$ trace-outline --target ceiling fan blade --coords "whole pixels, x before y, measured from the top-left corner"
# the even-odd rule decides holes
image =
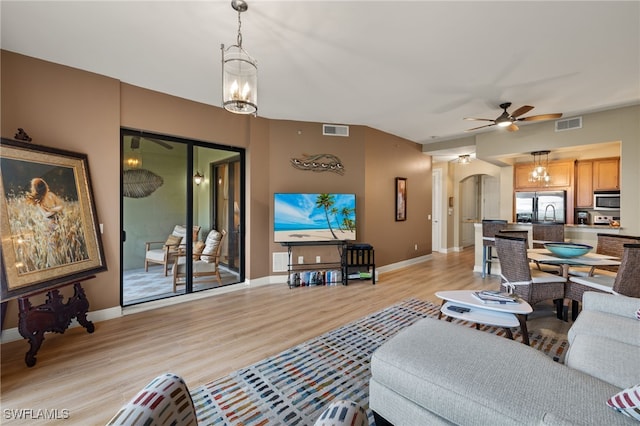
[[[494,123],[486,125],[485,125],[469,129],[465,130],[465,132],[468,132],[476,130],[487,127],[493,126],[496,124]],[[490,121],[492,121],[491,119]]]
[[[475,121],[485,121],[494,122],[494,120],[493,119],[479,118],[464,118],[464,120]]]
[[[528,112],[534,108],[533,106],[525,105],[515,110],[511,115],[511,117],[515,118]]]
[[[510,132],[514,132],[520,129],[519,128],[517,125],[513,124],[512,124],[505,129]]]
[[[554,119],[562,117],[562,113],[554,113],[550,114],[544,114],[526,117],[516,119],[519,121],[540,121]]]
[[[172,150],[173,148],[173,146],[168,143],[167,142],[156,139],[148,138],[144,138],[159,145],[167,149]]]
[[[131,144],[130,147],[132,150],[137,149],[140,147],[140,137],[138,136],[133,136],[131,140]]]

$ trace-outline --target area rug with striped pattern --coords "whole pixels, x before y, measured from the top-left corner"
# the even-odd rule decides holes
[[[382,344],[401,330],[423,318],[438,316],[440,305],[415,299],[409,299],[336,329],[195,389],[191,392],[197,412],[198,423],[206,425],[244,425],[248,426],[275,425],[312,425],[329,402],[342,399],[353,400],[368,409],[368,392],[371,354]],[[558,334],[544,328],[538,330],[530,325],[529,335],[531,346],[543,352],[558,362],[563,362],[567,346],[566,335]],[[505,334],[504,329],[488,326],[480,326],[480,330],[499,335]],[[475,324],[459,320],[453,320],[462,326],[475,327]],[[522,341],[522,334],[518,331],[514,333],[514,340]],[[374,424],[371,412],[368,410],[370,425]]]

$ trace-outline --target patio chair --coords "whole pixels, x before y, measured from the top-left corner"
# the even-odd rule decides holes
[[[221,286],[222,281],[219,269],[219,261],[224,238],[226,231],[211,230],[208,234],[201,252],[196,252],[194,249],[192,267],[192,275],[194,278],[203,277],[215,277]],[[177,255],[172,269],[173,277],[173,291],[176,292],[177,286],[186,284],[186,255],[183,251]]]
[[[536,304],[545,300],[553,300],[556,306],[558,319],[562,314],[562,305],[566,278],[541,271],[536,268],[531,268],[527,253],[527,240],[523,238],[497,234],[495,238],[495,245],[501,267],[501,290],[518,295],[527,302],[535,309]]]
[[[495,247],[495,234],[507,226],[507,221],[505,220],[486,219],[482,221],[483,249],[482,272],[482,278],[485,278],[487,274],[491,274],[491,264],[497,258],[492,255],[492,248]]]
[[[184,244],[186,235],[186,226],[176,225],[171,233],[165,241],[153,241],[145,243],[145,272],[148,272],[149,263],[164,265],[163,266],[164,277],[168,275],[168,266],[172,263],[182,244]],[[200,229],[200,226],[193,226],[193,241],[197,240]]]
[[[625,244],[640,244],[640,237],[616,234],[598,233],[597,240],[596,253],[621,258],[623,254]],[[569,275],[583,277],[598,275],[602,275],[611,277],[615,277],[619,267],[615,266],[582,267],[577,266],[569,268]]]
[[[640,298],[640,244],[624,244],[619,269],[615,276],[607,275],[603,275],[583,277],[570,276],[566,285],[565,298],[572,300],[572,319],[575,320],[579,312],[579,304],[582,302],[583,294],[588,291],[617,294],[631,297]]]

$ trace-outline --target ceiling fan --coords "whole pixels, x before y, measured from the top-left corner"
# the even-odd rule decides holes
[[[155,143],[165,148],[170,150],[173,149],[173,146],[166,142],[161,140],[138,136],[132,136],[131,143],[131,149],[134,150],[139,148],[140,146],[140,140],[141,138]]]
[[[510,115],[506,110],[511,106],[511,102],[506,102],[499,105],[503,109],[503,113],[496,119],[475,118],[464,118],[465,120],[478,121],[488,121],[492,123],[466,130],[468,132],[496,125],[500,127],[504,127],[511,132],[516,131],[520,128],[515,123],[518,121],[540,121],[558,118],[562,117],[562,113],[544,114],[525,117],[519,117],[522,115],[532,110],[535,107],[527,105],[521,107],[517,109]]]

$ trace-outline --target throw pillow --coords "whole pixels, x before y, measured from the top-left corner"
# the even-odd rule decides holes
[[[640,421],[640,384],[622,390],[607,401],[607,405],[619,412]]]
[[[201,256],[202,252],[205,247],[205,242],[201,241],[198,241],[193,244],[193,259],[195,260],[199,260]]]
[[[218,246],[222,237],[221,233],[215,230],[209,232],[205,241],[205,246],[200,257],[204,261],[211,263],[215,261],[215,255]]]
[[[157,377],[141,390],[126,404],[120,410],[106,425],[147,425],[166,424],[195,425],[197,421],[195,408],[187,386],[181,377],[171,373],[167,373]]]
[[[640,307],[636,312],[636,319],[640,320]]]
[[[331,403],[322,413],[315,422],[314,426],[368,426],[369,423],[366,412],[363,407],[353,401],[343,400],[339,400]]]
[[[171,236],[170,234],[165,243],[165,245],[174,247],[178,245],[179,245],[182,240],[182,237],[178,236],[176,236],[172,234]]]

